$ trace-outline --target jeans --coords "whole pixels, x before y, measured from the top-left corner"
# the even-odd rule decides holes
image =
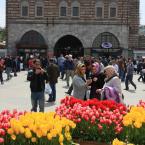
[[[69,86],[69,79],[71,76],[72,80],[74,75],[74,70],[66,70],[66,78],[67,86]]]
[[[44,104],[45,100],[44,96],[44,92],[43,91],[41,92],[31,92],[31,101],[32,107],[31,111],[37,112],[37,109],[39,103],[39,112],[44,112]]]
[[[56,84],[54,83],[50,83],[50,86],[52,90],[52,96],[51,100],[55,101],[56,99]]]
[[[134,82],[133,81],[133,75],[127,75],[126,78],[125,83],[126,89],[129,89],[128,82],[130,82],[136,89],[136,86]]]
[[[64,76],[65,71],[64,73],[64,66],[59,66],[60,76],[62,80]]]
[[[122,81],[126,80],[125,79],[125,71],[121,69],[119,69],[119,77],[121,80]]]
[[[10,67],[6,67],[6,71],[5,71],[7,75],[7,79],[8,81],[11,77],[11,74],[10,74],[12,70],[12,68]]]

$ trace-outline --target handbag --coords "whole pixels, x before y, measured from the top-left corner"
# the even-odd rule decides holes
[[[52,92],[52,90],[49,83],[46,83],[45,86],[45,93],[47,94],[51,94]]]

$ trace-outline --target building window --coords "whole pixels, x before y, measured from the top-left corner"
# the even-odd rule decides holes
[[[67,5],[66,1],[61,1],[59,7],[60,12],[60,16],[64,17],[67,16]]]
[[[117,3],[115,2],[111,2],[109,6],[109,14],[110,18],[116,18],[117,16]]]
[[[27,0],[23,0],[22,2],[21,0],[21,16],[26,17],[29,15],[29,4]]]
[[[96,3],[96,17],[99,18],[103,18],[103,14],[104,6],[103,2],[100,0],[98,0]]]
[[[71,5],[72,11],[72,16],[75,17],[79,17],[79,14],[80,6],[79,2],[75,0],[75,1],[72,2],[72,7]]]
[[[60,10],[60,16],[66,16],[66,7],[61,7]]]
[[[110,10],[110,17],[116,17],[116,8],[115,7],[111,7]]]
[[[103,16],[103,11],[102,7],[96,7],[96,17],[98,17],[102,18]]]
[[[43,16],[43,9],[44,5],[43,7],[43,1],[41,0],[37,0],[36,2],[35,11],[36,9],[35,14],[38,18],[39,17]]]

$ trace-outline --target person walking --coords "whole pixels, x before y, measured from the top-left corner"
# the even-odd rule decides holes
[[[0,78],[1,84],[4,84],[3,77],[4,64],[4,63],[3,59],[0,59]]]
[[[60,56],[60,58],[59,56],[57,60],[58,64],[60,73],[60,78],[63,79],[64,77],[64,65],[65,59],[62,53]]]
[[[37,59],[33,61],[33,70],[29,72],[28,73],[27,80],[30,81],[31,97],[32,108],[31,111],[37,112],[38,102],[39,104],[39,112],[44,112],[44,105],[45,99],[44,95],[45,85],[45,80],[46,82],[48,81],[48,77],[46,72],[41,68],[41,64],[39,59]]]
[[[58,81],[59,73],[59,69],[57,65],[56,65],[54,60],[52,57],[49,61],[50,63],[47,69],[48,79],[48,81],[52,90],[52,95],[50,95],[49,100],[46,102],[55,102],[56,100],[56,84]]]
[[[74,68],[75,70],[74,66],[75,68],[73,60],[72,55],[68,55],[66,58],[65,63],[64,61],[64,66],[66,74],[66,79],[67,87],[71,86],[70,85],[70,76],[73,80],[74,72]]]
[[[128,61],[127,69],[125,83],[125,87],[127,87],[123,90],[129,90],[129,81],[130,83],[135,89],[136,91],[136,85],[133,81],[133,77],[134,67],[132,62],[130,58]]]

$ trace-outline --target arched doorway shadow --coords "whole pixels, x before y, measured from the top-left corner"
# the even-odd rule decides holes
[[[109,32],[103,32],[105,33],[100,33],[95,39],[93,42],[92,48],[92,52],[91,52],[93,55],[97,54],[99,56],[104,56],[108,57],[109,56],[113,56],[115,57],[121,55],[122,52],[122,48],[120,47],[120,43],[117,37],[113,34]]]
[[[31,30],[27,32],[21,37],[20,41],[16,44],[16,46],[18,55],[22,55],[22,56],[26,57],[26,55],[34,54],[44,56],[46,56],[47,52],[47,49],[48,47],[45,41],[45,40],[41,34],[36,31],[32,30]]]
[[[65,55],[70,54],[72,54],[74,58],[75,57],[83,56],[84,55],[84,51],[82,42],[76,37],[71,35],[66,35],[62,37],[56,42],[54,49],[54,55],[59,56],[61,54]]]

